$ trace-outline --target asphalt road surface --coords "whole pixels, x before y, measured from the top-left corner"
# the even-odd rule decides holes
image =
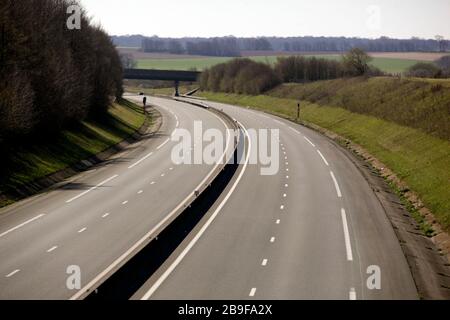
[[[217,165],[174,165],[170,158],[174,143],[168,139],[176,128],[183,128],[192,132],[194,120],[201,120],[204,129],[215,128],[225,132],[225,123],[217,115],[198,107],[164,99],[150,98],[149,102],[156,104],[163,117],[163,124],[159,133],[134,144],[105,163],[71,179],[65,186],[20,202],[0,211],[0,299],[67,299],[75,297],[80,292],[67,287],[69,266],[77,266],[81,272],[81,286],[84,287],[102,275],[125,254],[153,228],[158,227],[179,204],[193,193],[202,181],[208,177]]]
[[[417,299],[418,295],[407,263],[391,225],[379,201],[362,174],[344,153],[326,138],[309,129],[263,113],[237,107],[208,102],[211,106],[222,109],[243,124],[246,129],[271,128],[280,130],[280,169],[275,176],[261,176],[260,165],[242,165],[234,183],[226,190],[202,222],[202,228],[197,228],[157,273],[135,294],[134,299],[355,299]],[[380,278],[369,277],[379,274]]]

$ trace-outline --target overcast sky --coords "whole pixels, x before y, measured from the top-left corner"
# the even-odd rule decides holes
[[[168,37],[198,36],[203,37],[231,35],[248,37],[259,36],[339,36],[378,37],[382,35],[398,38],[410,38],[414,36],[425,38],[433,38],[437,33],[450,39],[450,0],[279,0],[141,0],[79,0],[94,20],[98,22],[112,35],[139,34]]]

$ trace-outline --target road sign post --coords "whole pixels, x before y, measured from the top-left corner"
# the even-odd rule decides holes
[[[300,118],[300,103],[298,103],[297,106],[297,122]]]

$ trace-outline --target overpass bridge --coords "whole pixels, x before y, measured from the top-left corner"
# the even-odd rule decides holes
[[[174,81],[175,89],[175,96],[179,96],[179,82],[196,82],[201,73],[202,72],[192,71],[170,70],[141,69],[124,69],[124,79],[150,80],[170,81]]]

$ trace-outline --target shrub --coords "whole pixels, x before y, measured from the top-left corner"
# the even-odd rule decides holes
[[[204,71],[200,79],[200,85],[203,90],[207,90],[217,92],[219,91],[231,93],[254,94],[260,94],[275,87],[276,85],[280,84],[281,80],[275,72],[269,65],[253,61],[249,59],[233,59],[231,61],[214,66]]]
[[[441,76],[442,72],[435,64],[423,62],[418,62],[420,63],[417,63],[412,66],[407,70],[406,75],[410,77],[429,78],[437,78]]]

